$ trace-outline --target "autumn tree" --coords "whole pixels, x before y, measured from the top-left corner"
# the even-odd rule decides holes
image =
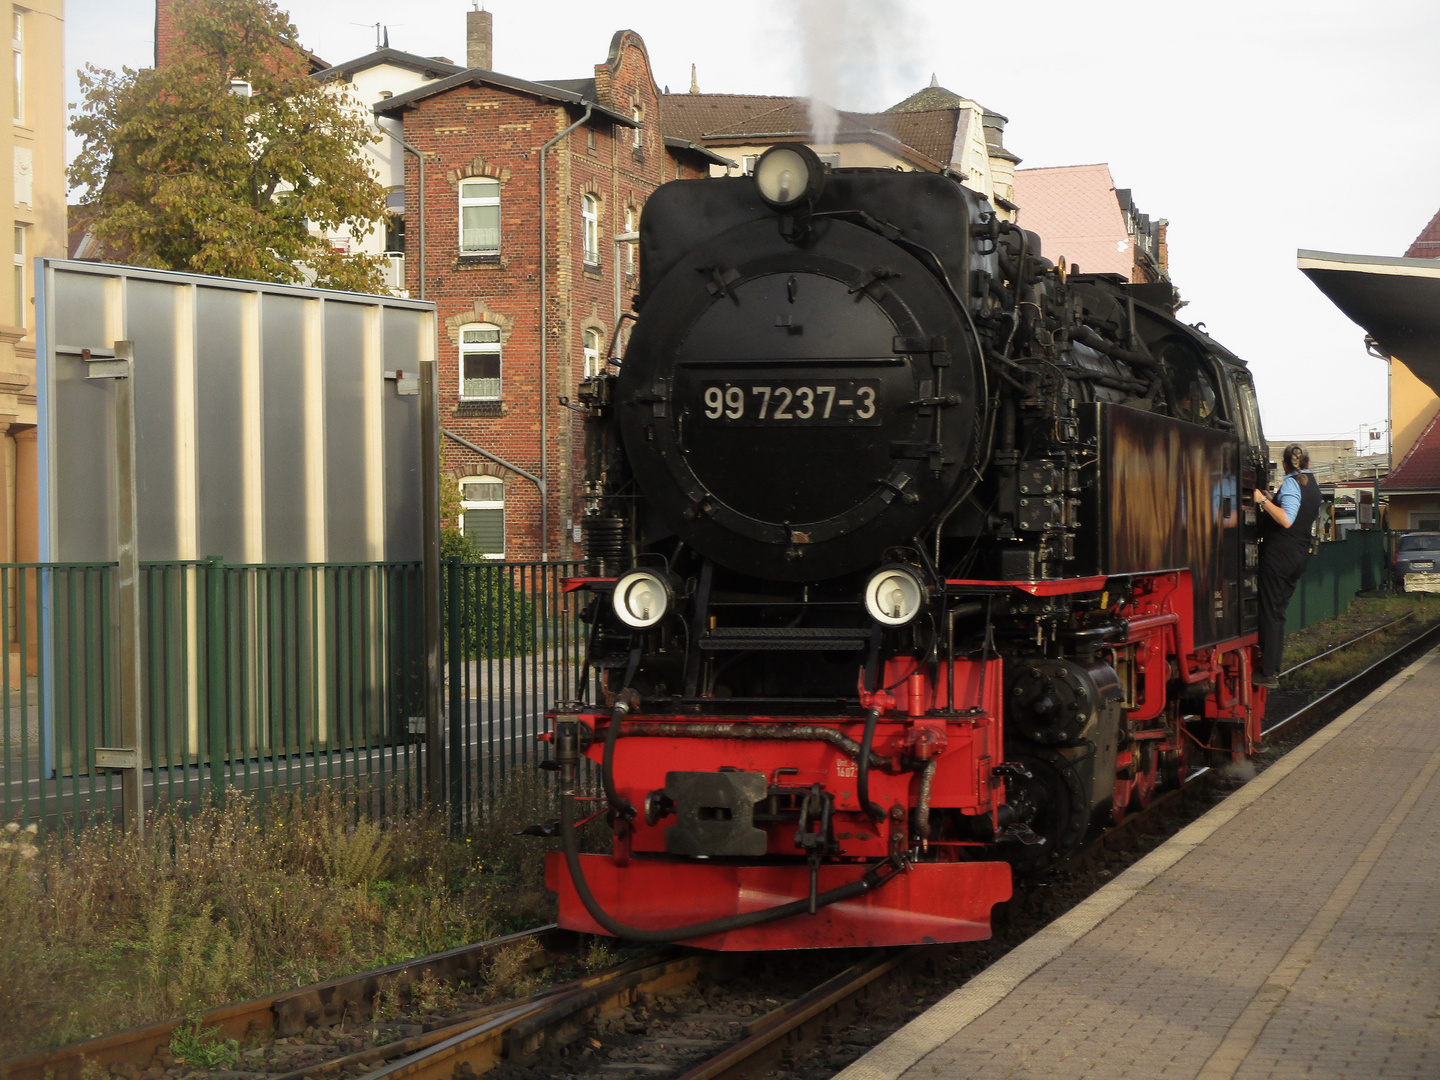
[[[283,283],[313,283],[326,287],[375,292],[383,286],[378,259],[340,254],[311,230],[345,231],[358,240],[370,232],[385,213],[385,196],[362,150],[378,139],[363,112],[347,104],[337,87],[313,80],[293,25],[271,0],[195,0],[176,7],[177,59],[161,68],[113,72],[89,66],[80,73],[84,100],[71,128],[84,142],[69,170],[70,185],[87,187],[80,204],[104,258],[142,266]],[[248,82],[250,95],[234,92]]]

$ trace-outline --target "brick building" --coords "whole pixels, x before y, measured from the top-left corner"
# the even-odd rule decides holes
[[[422,199],[419,163],[407,154],[405,178],[405,273],[409,293],[437,303],[440,331],[438,368],[442,438],[443,484],[455,485],[463,499],[462,528],[488,557],[522,560],[574,557],[583,441],[579,415],[559,403],[615,349],[613,339],[639,282],[637,245],[620,238],[634,232],[648,195],[662,182],[705,177],[720,156],[682,139],[664,137],[661,101],[643,41],[634,31],[618,31],[592,77],[537,83],[501,75],[475,62],[489,57],[488,16],[477,33],[473,11],[467,69],[376,104],[381,120],[399,119],[405,141],[424,155],[423,236],[418,222]],[[545,481],[548,497],[542,514],[538,480]]]

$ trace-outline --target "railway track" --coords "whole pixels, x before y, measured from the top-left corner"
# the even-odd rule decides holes
[[[754,961],[732,955],[669,950],[651,952],[604,971],[558,983],[519,1000],[473,1006],[423,1025],[400,1025],[389,1041],[351,1039],[288,1070],[271,1061],[250,1074],[238,1066],[225,1070],[227,1080],[264,1076],[269,1080],[318,1080],[364,1075],[370,1080],[463,1080],[496,1070],[496,1080],[537,1075],[528,1065],[565,1054],[564,1075],[659,1076],[681,1080],[739,1080],[782,1069],[788,1074],[816,1050],[843,1040],[866,1000],[893,998],[896,982],[927,964],[943,967],[958,952],[953,946],[920,946],[858,954],[822,981],[776,1002],[766,995],[784,990],[762,976],[746,1002],[738,1005],[721,990]],[[502,950],[528,949],[524,966],[537,971],[574,958],[583,937],[552,925],[350,977],[209,1011],[199,1016],[199,1027],[247,1044],[267,1039],[296,1042],[305,1032],[367,1019],[379,992],[402,997],[424,979],[474,983]],[[0,1080],[84,1080],[107,1073],[132,1080],[165,1078],[166,1050],[183,1022],[178,1019],[0,1063]],[[1266,741],[1307,732],[1362,699],[1417,657],[1440,643],[1438,624],[1343,683],[1265,729]],[[1182,789],[1163,795],[1104,835],[1104,841],[1071,861],[1077,865],[1122,848],[1206,786],[1207,769],[1195,769]],[[1034,930],[1023,920],[998,932],[1013,945]]]

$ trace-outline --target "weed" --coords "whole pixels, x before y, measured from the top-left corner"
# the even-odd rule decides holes
[[[217,1029],[203,1029],[197,1015],[175,1029],[170,1045],[170,1051],[178,1061],[193,1068],[210,1069],[232,1069],[239,1059],[240,1049],[238,1040],[222,1038]]]
[[[376,1023],[383,1023],[394,1019],[400,1015],[400,1003],[399,996],[393,988],[383,987],[376,992],[372,1008],[371,1020]]]
[[[556,842],[512,835],[522,825],[556,817],[552,787],[527,775],[498,786],[470,836],[453,837],[442,812],[384,812],[395,803],[389,793],[324,785],[310,792],[279,792],[264,800],[238,793],[199,812],[163,808],[148,815],[143,839],[101,822],[74,833],[49,833],[40,844],[34,831],[0,828],[0,1015],[0,1058],[442,951],[553,919],[553,902],[544,891],[543,856]],[[527,973],[519,967],[497,980],[525,992]],[[393,991],[376,1002],[379,1017],[398,1007]],[[444,990],[437,984],[424,991],[437,1003]]]
[[[617,963],[618,957],[612,946],[605,939],[595,937],[590,940],[581,962],[583,967],[587,974],[594,974],[613,966]]]
[[[423,972],[421,978],[412,986],[412,1001],[416,1009],[423,1014],[440,1013],[452,1006],[457,994],[453,986],[438,979],[432,971],[428,969]]]
[[[536,991],[541,983],[539,977],[528,965],[533,952],[533,947],[518,942],[497,951],[487,966],[485,973],[488,995],[493,999],[524,997]]]

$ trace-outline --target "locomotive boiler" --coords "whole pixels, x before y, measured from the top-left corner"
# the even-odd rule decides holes
[[[641,273],[635,323],[624,358],[586,382],[585,575],[566,583],[583,602],[593,701],[566,703],[551,715],[552,766],[562,772],[562,846],[546,867],[566,927],[725,949],[882,945],[988,937],[991,907],[1011,895],[1012,875],[1041,875],[1077,849],[1089,830],[1147,803],[1160,785],[1178,782],[1194,754],[1244,755],[1257,739],[1265,692],[1250,685],[1257,624],[1257,517],[1247,493],[1265,482],[1267,454],[1245,363],[1175,316],[1172,289],[1075,272],[952,175],[825,167],[804,145],[772,147],[748,177],[666,183],[650,198],[640,225]],[[599,766],[611,853],[578,851],[576,785],[582,757]]]

